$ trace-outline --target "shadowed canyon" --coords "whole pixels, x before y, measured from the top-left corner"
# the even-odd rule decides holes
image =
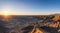
[[[0,33],[60,33],[60,14],[55,14],[57,15],[35,15],[31,16],[33,15],[25,16],[23,16],[19,15],[21,16],[17,15],[7,16],[10,18],[5,18],[2,16],[0,16]]]

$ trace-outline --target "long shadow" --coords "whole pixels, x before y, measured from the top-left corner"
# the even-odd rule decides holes
[[[23,33],[27,33],[31,31],[32,31],[32,30],[34,26],[28,26],[24,28],[21,29],[24,30]]]
[[[55,28],[43,26],[44,27],[39,27],[43,30],[51,33],[58,33],[57,30],[57,28]]]
[[[57,30],[57,28],[53,28],[44,26],[39,28],[42,29],[44,31],[51,33],[58,33]],[[24,29],[23,33],[27,33],[31,31],[32,31],[32,30],[34,26],[28,26],[22,29],[23,31]]]

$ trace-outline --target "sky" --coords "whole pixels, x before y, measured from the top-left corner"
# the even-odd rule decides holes
[[[46,15],[51,14],[60,13],[60,0],[0,0],[0,14],[2,14],[6,13],[7,15],[7,13],[13,15]]]

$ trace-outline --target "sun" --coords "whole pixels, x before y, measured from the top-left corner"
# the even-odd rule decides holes
[[[4,15],[7,16],[9,15],[8,11],[4,11]]]
[[[3,17],[6,21],[7,20],[10,18],[10,15],[8,11],[3,11]]]
[[[9,12],[7,11],[3,11],[3,14],[4,18],[8,18],[9,16]]]
[[[3,6],[1,12],[2,10],[1,14],[5,16],[8,16],[9,15],[11,11],[11,7],[9,5],[5,5]]]
[[[9,21],[7,20],[11,17],[10,16],[8,11],[3,11],[3,14],[2,15],[4,20],[7,21]]]

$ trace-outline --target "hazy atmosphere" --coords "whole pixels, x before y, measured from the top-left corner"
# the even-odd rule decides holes
[[[60,0],[0,0],[0,33],[60,33]]]
[[[4,14],[5,13],[15,15],[46,15],[51,14],[60,13],[60,0],[0,0],[0,14]]]

